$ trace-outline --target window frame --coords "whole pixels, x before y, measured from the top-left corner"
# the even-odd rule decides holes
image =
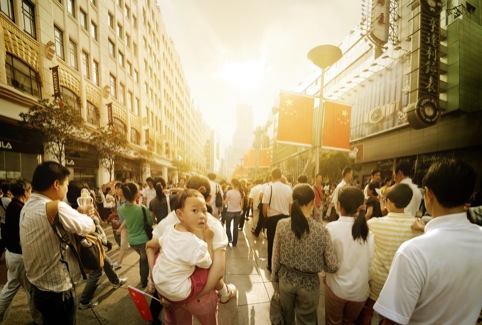
[[[54,32],[55,48],[55,52],[57,56],[63,60],[65,60],[64,42],[63,37],[64,37],[64,33],[62,29],[61,29],[56,25],[54,25]]]
[[[28,0],[23,0],[22,3],[22,16],[24,27],[24,31],[33,38],[37,39],[36,27],[35,12],[35,4]],[[28,31],[26,26],[30,26],[31,32]]]
[[[31,95],[41,99],[42,97],[42,91],[41,86],[40,77],[39,73],[22,60],[11,53],[7,52],[6,55],[5,66],[6,72],[7,84],[23,92],[31,94]],[[22,74],[25,81],[29,81],[29,85],[21,81],[19,77],[17,77],[18,74]],[[28,74],[26,73],[28,69]]]

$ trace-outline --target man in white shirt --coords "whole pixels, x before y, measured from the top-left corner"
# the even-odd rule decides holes
[[[365,200],[368,200],[368,190],[369,184],[373,182],[380,183],[381,179],[381,170],[378,168],[374,168],[373,170],[372,168],[370,180],[366,185],[364,189],[364,192]]]
[[[156,197],[156,191],[154,187],[154,182],[153,178],[149,177],[146,179],[147,187],[143,188],[141,192],[142,198],[142,202],[145,206],[149,207],[149,205],[150,201]]]
[[[422,199],[422,195],[416,184],[414,184],[409,176],[411,171],[411,166],[406,160],[398,162],[393,171],[393,179],[396,184],[401,183],[408,184],[411,188],[413,192],[412,199],[409,204],[404,211],[406,213],[410,213],[413,217],[417,217],[417,212],[419,211]]]
[[[292,202],[292,190],[290,186],[281,182],[282,176],[281,168],[275,167],[271,173],[272,183],[265,188],[262,198],[263,208],[263,214],[267,216],[266,223],[268,246],[268,263],[267,268],[271,273],[271,262],[273,245],[278,221],[289,216]]]
[[[441,160],[430,167],[423,181],[425,187],[424,203],[432,218],[425,227],[425,234],[407,241],[400,246],[393,260],[387,280],[374,307],[375,311],[385,317],[384,324],[475,324],[482,308],[482,291],[479,286],[482,282],[482,255],[479,248],[482,247],[482,228],[469,222],[463,207],[473,192],[477,176],[475,170],[467,163],[454,160]]]
[[[249,202],[250,206],[252,206],[253,215],[252,224],[252,229],[251,231],[254,235],[254,232],[256,228],[259,221],[259,217],[260,211],[258,207],[260,203],[260,195],[263,189],[263,187],[262,183],[263,183],[262,179],[257,179],[255,182],[255,186],[250,190],[249,197]]]
[[[32,180],[33,192],[20,213],[20,239],[27,277],[32,285],[32,296],[35,307],[42,313],[43,324],[75,324],[77,306],[75,296],[75,289],[73,284],[80,280],[80,269],[76,259],[69,249],[61,251],[60,240],[52,228],[47,218],[46,205],[50,201],[59,200],[58,209],[59,218],[65,230],[69,233],[83,235],[94,232],[95,226],[92,218],[73,209],[64,201],[68,188],[70,171],[59,163],[51,161],[47,161],[36,167]],[[95,210],[92,206],[88,212],[90,216],[94,215]],[[66,263],[60,261],[65,259]]]
[[[337,212],[335,206],[336,208],[336,203],[338,200],[338,194],[341,188],[346,185],[349,185],[353,179],[353,171],[351,167],[345,167],[342,172],[342,180],[336,187],[331,197],[331,200],[325,219],[328,219],[329,221],[333,221],[338,219],[338,215],[336,215]]]

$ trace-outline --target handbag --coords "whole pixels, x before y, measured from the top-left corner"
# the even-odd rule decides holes
[[[270,304],[270,312],[269,312],[271,324],[276,325],[282,325],[284,324],[284,320],[282,311],[282,307],[281,305],[279,292],[275,291],[271,299]]]
[[[142,211],[143,211],[144,225],[144,229],[147,235],[149,240],[152,239],[153,234],[152,236],[153,229],[152,225],[147,222],[147,218],[145,209],[143,208],[145,207],[141,207]]]
[[[217,208],[219,208],[223,206],[223,199],[221,193],[221,191],[219,189],[219,185],[216,185],[216,193],[215,204]]]

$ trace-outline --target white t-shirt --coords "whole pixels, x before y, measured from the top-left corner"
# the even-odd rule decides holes
[[[227,208],[226,212],[240,212],[241,210],[241,205],[242,197],[240,191],[232,189],[226,193]]]
[[[228,239],[225,231],[220,221],[208,213],[208,218],[207,222],[209,226],[210,226],[214,233],[213,242],[213,250],[221,249],[225,250],[228,243]],[[153,230],[153,238],[159,239],[164,233],[168,227],[179,223],[179,219],[173,209]],[[198,237],[201,238],[203,234],[198,234]]]
[[[480,251],[482,244],[482,227],[472,224],[468,221],[465,212],[437,217],[427,223],[424,234],[403,243],[396,253],[386,282],[375,305],[374,309],[383,316],[401,324],[475,324],[482,308],[482,255]]]
[[[409,205],[404,208],[404,213],[409,213],[414,217],[418,216],[416,215],[420,207],[422,199],[422,195],[420,190],[417,186],[417,185],[412,182],[411,178],[406,178],[400,181],[400,183],[407,184],[409,185],[413,192],[411,201],[410,201]]]
[[[360,302],[366,300],[369,294],[369,273],[374,247],[373,235],[369,233],[366,241],[357,240],[353,240],[352,233],[352,227],[356,218],[350,217],[340,216],[339,220],[329,223],[326,227],[331,237],[339,262],[339,267],[337,272],[332,274],[326,273],[326,281],[328,286],[337,297],[347,300]]]
[[[289,207],[292,202],[292,190],[290,186],[279,181],[276,181],[265,187],[264,192],[262,199],[262,204],[269,204],[271,197],[271,202],[268,209],[268,217],[279,215],[290,215]]]
[[[155,198],[156,196],[156,192],[155,188],[152,188],[152,190],[149,186],[145,188],[144,188],[141,193],[144,198],[145,196],[146,200],[146,206],[148,207],[151,200]]]
[[[207,244],[190,232],[183,232],[176,230],[172,224],[159,239],[161,251],[153,269],[152,275],[155,286],[161,295],[172,301],[180,301],[186,299],[191,292],[192,285],[190,277],[194,271],[196,266],[206,269],[210,267],[212,263]]]
[[[252,188],[249,194],[249,198],[253,200],[253,210],[259,209],[258,208],[258,206],[260,202],[259,197],[259,196],[263,189],[263,185],[262,184],[258,184]]]

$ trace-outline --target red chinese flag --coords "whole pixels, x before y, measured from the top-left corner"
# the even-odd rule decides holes
[[[322,132],[322,147],[326,149],[343,150],[350,150],[350,128],[351,106],[341,104],[329,101],[325,101],[324,106],[324,114]]]
[[[271,165],[271,151],[268,149],[260,149],[259,152],[259,156],[258,167],[270,167]]]
[[[152,315],[150,311],[149,304],[145,296],[144,292],[131,286],[128,286],[128,290],[132,298],[132,299],[141,315],[142,318],[146,321],[152,321],[153,319]]]
[[[282,92],[280,94],[280,101],[278,125],[277,141],[290,144],[303,145],[312,145],[313,114],[314,106],[314,97],[301,94]]]
[[[244,156],[243,167],[246,168],[252,168],[256,167],[256,153],[255,149],[250,149],[250,150],[246,152]]]

